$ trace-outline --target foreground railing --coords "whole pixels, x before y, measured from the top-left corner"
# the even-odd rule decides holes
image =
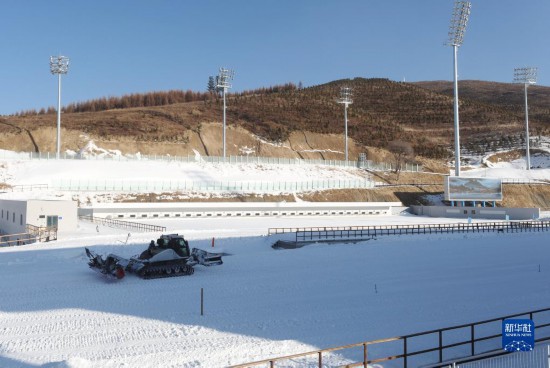
[[[264,366],[275,367],[278,363],[295,367],[303,366],[323,368],[324,360],[335,361],[334,353],[349,353],[350,358],[341,357],[339,367],[367,367],[371,364],[393,361],[400,361],[403,368],[425,366],[436,368],[449,367],[448,361],[458,362],[462,356],[464,358],[482,354],[487,357],[505,354],[501,349],[502,329],[502,323],[505,319],[522,317],[534,320],[536,342],[550,341],[550,334],[547,328],[550,324],[550,307],[476,322],[385,339],[364,342],[331,348],[290,355],[230,366],[233,368],[238,368]],[[381,345],[391,345],[386,351],[393,350],[394,354],[384,355],[371,354],[372,350]],[[300,358],[309,358],[308,362],[296,360]],[[348,350],[358,347],[360,351],[355,350],[354,354]],[[355,362],[348,363],[354,357]]]

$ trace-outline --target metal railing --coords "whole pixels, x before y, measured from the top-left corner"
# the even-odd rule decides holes
[[[106,218],[89,216],[79,216],[79,219],[89,221],[93,223],[100,224],[105,226],[121,228],[147,232],[166,232],[166,227],[162,226],[132,222]]]
[[[45,189],[47,190],[49,186],[47,185],[49,184],[23,184],[19,185],[13,185],[11,186],[11,190],[12,192],[17,191],[29,191]]]
[[[431,182],[433,183],[423,182],[416,182],[412,181],[414,182],[402,183],[391,184],[389,183],[385,183],[377,182],[375,186],[376,188],[381,187],[392,187],[409,186],[413,186],[417,187],[424,186],[442,186],[443,184],[444,183],[439,183]]]
[[[35,240],[41,242],[45,241],[46,242],[54,240],[57,240],[57,236],[58,228],[55,226],[46,226],[46,227],[27,224],[26,226],[27,232],[34,236]]]
[[[502,181],[503,184],[530,185],[550,185],[550,181],[542,179],[538,179],[518,178],[503,178]]]
[[[323,360],[329,353],[340,352],[354,348],[361,348],[361,357],[354,363],[348,363],[341,366],[346,367],[366,367],[370,364],[400,360],[403,368],[423,366],[434,368],[447,368],[450,363],[446,355],[455,355],[451,357],[451,363],[460,361],[456,354],[464,358],[482,354],[486,357],[504,354],[500,345],[502,337],[502,323],[505,319],[521,317],[536,320],[535,326],[536,342],[550,341],[550,333],[540,330],[550,326],[550,308],[546,308],[482,321],[385,339],[370,341],[273,358],[242,364],[234,365],[229,368],[254,367],[269,364],[270,368],[276,367],[276,363],[293,360],[297,358],[309,358],[316,361],[319,368],[323,368]],[[371,349],[382,344],[391,344],[393,349],[400,350],[395,354],[372,358]],[[424,359],[418,359],[413,365],[412,359],[422,355]],[[427,341],[437,341],[434,345]],[[414,348],[415,344],[422,348]],[[488,345],[485,349],[482,345]]]
[[[29,244],[36,242],[36,237],[29,233],[18,233],[16,234],[4,234],[0,235],[0,247],[8,247]]]
[[[390,235],[429,234],[451,233],[504,232],[519,232],[550,231],[550,221],[525,220],[527,221],[499,222],[459,223],[396,225],[351,226],[341,227],[316,227],[294,228],[268,228],[268,235],[288,233],[296,233],[296,242],[327,241],[345,239],[353,239],[355,240],[372,238],[377,236]]]

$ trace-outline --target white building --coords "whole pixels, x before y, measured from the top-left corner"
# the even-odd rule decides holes
[[[58,232],[73,231],[77,229],[77,202],[65,200],[37,200],[33,199],[23,200],[14,200],[0,199],[0,232],[3,234],[21,234],[27,232],[27,225],[32,225],[38,227],[57,227]]]

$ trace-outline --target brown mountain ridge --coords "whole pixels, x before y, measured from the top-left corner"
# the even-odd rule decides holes
[[[348,110],[350,146],[350,158],[355,159],[360,152],[371,152],[375,148],[385,148],[391,140],[410,141],[418,155],[437,159],[451,157],[453,137],[453,114],[452,83],[439,81],[410,83],[398,82],[378,78],[372,79],[354,78],[303,88],[288,84],[281,88],[268,88],[228,95],[227,120],[228,124],[227,145],[229,155],[245,154],[311,158],[342,159],[344,148],[343,132],[344,128],[343,106],[337,103],[340,88],[345,86],[353,88],[353,103]],[[222,99],[212,94],[196,93],[183,102],[177,102],[156,92],[160,106],[129,107],[113,104],[104,105],[105,110],[76,112],[75,105],[67,107],[62,116],[62,150],[78,150],[91,138],[98,146],[120,150],[125,153],[187,155],[196,152],[207,155],[221,155]],[[463,150],[473,151],[521,144],[524,127],[523,87],[519,85],[479,81],[461,81],[459,85],[460,99],[461,142]],[[0,148],[20,151],[55,152],[56,114],[50,109],[49,113],[0,116]],[[550,126],[550,87],[532,86],[529,90],[531,136],[548,135]]]

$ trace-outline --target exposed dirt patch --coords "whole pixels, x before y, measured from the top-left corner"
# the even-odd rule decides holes
[[[503,200],[501,203],[502,206],[511,207],[537,207],[543,209],[550,209],[550,185],[503,185]]]
[[[519,159],[523,156],[525,152],[522,152],[518,150],[514,150],[512,151],[502,152],[494,154],[488,157],[487,160],[492,163],[507,162],[508,162]]]
[[[526,151],[524,150],[513,150],[509,151],[496,153],[492,155],[487,158],[488,161],[494,163],[504,162],[508,162],[519,159],[525,157]],[[536,149],[530,149],[530,154],[533,155],[550,156],[548,152]]]
[[[429,194],[440,194],[443,189],[439,186],[427,186],[423,187],[407,186],[399,186],[395,187],[370,189],[344,190],[331,190],[314,192],[302,194],[301,198],[306,201],[319,202],[325,201],[334,202],[402,202],[406,207],[415,204],[427,204],[423,196]]]

